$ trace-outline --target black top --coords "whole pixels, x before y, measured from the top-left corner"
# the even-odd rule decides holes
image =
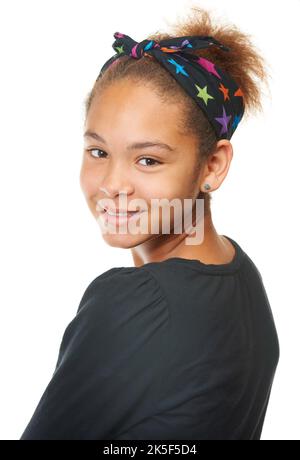
[[[279,342],[270,306],[260,273],[251,259],[234,240],[226,236],[237,249],[231,263],[218,265],[202,263],[196,259],[173,257],[161,262],[151,262],[139,267],[118,267],[110,269],[93,280],[85,290],[76,314],[64,332],[54,373],[20,439],[83,440],[155,440],[256,440],[260,438],[275,372],[279,358]]]

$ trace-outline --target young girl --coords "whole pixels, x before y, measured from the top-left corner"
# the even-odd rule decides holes
[[[134,266],[112,268],[94,279],[85,290],[76,314],[64,332],[54,373],[21,439],[33,439],[192,440],[256,440],[260,438],[279,355],[279,343],[268,299],[259,270],[237,242],[228,236],[218,234],[213,224],[210,205],[211,193],[218,189],[227,175],[233,155],[230,139],[245,113],[261,108],[260,91],[253,77],[266,78],[263,60],[246,36],[235,27],[214,25],[207,11],[194,8],[191,17],[184,23],[176,26],[173,34],[155,34],[139,42],[124,33],[116,32],[113,46],[116,52],[103,66],[86,101],[85,146],[80,177],[80,184],[91,212],[100,226],[105,240],[111,246],[131,249]],[[164,211],[169,209],[169,229],[163,228]],[[175,232],[185,220],[187,215],[191,225]],[[163,200],[162,207],[156,206],[157,200]]]

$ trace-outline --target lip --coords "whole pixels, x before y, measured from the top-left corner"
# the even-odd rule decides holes
[[[133,211],[129,210],[113,209],[107,208],[109,207],[104,207],[103,210],[106,211],[113,213],[117,213],[115,214],[122,213],[133,213],[138,211],[136,210]]]
[[[111,213],[116,214],[122,213],[122,214],[126,213],[129,214],[136,213],[137,211],[141,211],[144,210],[139,208],[137,209],[132,210],[128,209],[112,208],[111,207],[110,209],[108,205],[104,205],[99,202],[97,202],[97,210],[101,212],[101,213],[105,213],[107,211]]]
[[[113,224],[117,226],[122,225],[120,224],[125,224],[131,220],[134,220],[138,218],[144,211],[144,210],[137,211],[128,213],[127,215],[111,215],[106,212],[104,209],[101,215],[105,222],[105,224]]]

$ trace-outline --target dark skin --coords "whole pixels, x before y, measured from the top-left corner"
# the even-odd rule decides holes
[[[109,198],[115,205],[115,209],[122,208],[118,202],[121,192],[126,193],[128,205],[126,209],[138,209],[129,205],[135,199],[140,199],[147,204],[148,213],[144,215],[150,224],[151,210],[150,200],[154,198],[171,200],[176,198],[182,201],[188,198],[194,203],[200,191],[205,192],[204,183],[210,183],[210,193],[219,188],[228,173],[233,154],[233,150],[230,141],[223,139],[218,142],[214,152],[200,170],[196,168],[197,156],[197,139],[189,134],[185,134],[179,131],[178,124],[181,108],[179,104],[168,104],[162,101],[149,85],[133,85],[128,79],[113,84],[94,97],[85,121],[84,129],[100,134],[104,138],[105,143],[89,136],[85,138],[84,151],[80,173],[80,184],[88,205],[94,217],[100,219],[96,204],[98,200]],[[203,216],[204,239],[198,244],[186,244],[187,237],[192,237],[184,229],[178,234],[162,234],[161,229],[161,211],[159,215],[159,233],[119,234],[104,233],[103,238],[111,246],[131,249],[134,265],[138,267],[150,262],[162,261],[174,256],[187,259],[196,259],[206,264],[227,264],[234,258],[235,250],[230,241],[218,234],[213,224],[211,211]],[[154,140],[168,144],[173,150],[151,147],[126,151],[126,146],[134,142]],[[195,223],[196,215],[194,206],[191,221]],[[171,211],[171,230],[174,223],[173,216]],[[93,149],[94,157],[86,149]]]

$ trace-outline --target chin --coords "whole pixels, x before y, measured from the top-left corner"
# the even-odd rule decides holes
[[[102,236],[104,240],[109,246],[114,247],[125,249],[128,249],[133,248],[148,240],[151,236],[152,235],[147,235],[139,234],[135,235],[127,234],[114,234],[104,233],[106,234],[102,234]]]

